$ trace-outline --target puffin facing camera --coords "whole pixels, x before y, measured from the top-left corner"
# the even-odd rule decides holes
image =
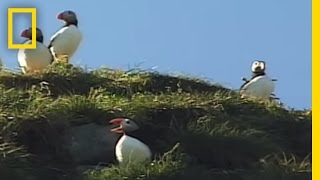
[[[253,62],[251,67],[251,71],[254,73],[261,73],[265,72],[266,66],[266,65],[265,61],[263,61],[257,60]]]
[[[270,97],[274,96],[275,85],[274,81],[277,79],[273,79],[269,78],[265,71],[266,69],[266,61],[256,60],[252,62],[251,68],[252,74],[251,79],[247,80],[243,78],[242,80],[245,81],[241,86],[240,89],[240,93],[242,97],[243,97],[247,96],[260,98],[265,99],[270,99]]]

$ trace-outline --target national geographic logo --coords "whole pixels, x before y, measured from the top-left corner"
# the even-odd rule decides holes
[[[36,13],[37,13],[36,8],[8,8],[8,49],[36,49],[36,18],[37,20]],[[13,41],[13,14],[16,13],[23,13],[28,14],[26,13],[31,13],[32,20],[31,24],[32,30],[32,40],[31,44],[14,44]]]

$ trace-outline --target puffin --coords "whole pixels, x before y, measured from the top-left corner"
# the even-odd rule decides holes
[[[43,44],[43,40],[44,40],[43,34],[40,28],[36,28],[36,49],[25,49],[23,48],[18,50],[18,62],[23,73],[34,72],[42,70],[46,68],[51,64],[53,57],[48,48]],[[23,30],[20,36],[26,39],[23,44],[31,44],[32,40],[32,29],[30,26],[30,28]]]
[[[121,134],[121,136],[117,143],[115,147],[115,152],[116,158],[120,165],[124,165],[140,163],[146,163],[150,162],[152,157],[152,153],[149,147],[145,144],[139,140],[129,135],[128,133],[135,131],[139,129],[139,126],[133,121],[129,119],[125,118],[116,118],[109,121],[110,124],[117,125],[117,127],[111,129],[111,132],[117,133]]]
[[[58,30],[50,39],[50,42],[48,46],[55,60],[59,59],[61,57],[67,57],[68,61],[69,61],[74,54],[78,48],[82,40],[82,34],[79,29],[78,26],[78,21],[76,13],[70,10],[66,10],[58,14],[57,19],[64,21],[65,25]]]
[[[243,97],[254,97],[264,99],[269,99],[273,97],[274,95],[275,86],[274,81],[278,81],[275,79],[271,79],[266,73],[266,61],[256,60],[251,65],[252,76],[250,80],[248,80],[245,78],[242,79],[246,82],[240,86],[240,95]]]

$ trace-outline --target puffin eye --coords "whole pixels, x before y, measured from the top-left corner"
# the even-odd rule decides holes
[[[125,123],[130,124],[130,121],[128,120],[125,121],[127,122]]]

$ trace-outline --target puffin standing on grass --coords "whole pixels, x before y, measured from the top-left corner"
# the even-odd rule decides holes
[[[240,87],[240,94],[244,97],[249,97],[247,96],[259,98],[266,99],[272,98],[275,87],[274,81],[276,81],[275,79],[271,79],[267,76],[265,72],[266,68],[266,63],[263,61],[259,61],[257,60],[252,63],[251,70],[252,72],[252,76],[250,80],[248,80],[244,78],[242,79],[246,82]]]
[[[50,50],[55,59],[56,60],[60,58],[61,57],[66,57],[67,55],[68,62],[74,54],[75,52],[78,48],[82,40],[82,34],[79,29],[78,26],[78,20],[76,15],[75,12],[68,10],[65,11],[60,13],[56,18],[65,22],[65,25],[61,28],[51,37],[49,46],[48,47]]]
[[[18,54],[18,62],[20,66],[23,73],[39,71],[44,69],[50,65],[53,59],[52,54],[51,54],[49,49],[43,44],[43,35],[41,29],[37,28],[36,29],[36,49],[19,49]],[[23,43],[26,44],[31,44],[32,40],[32,30],[33,29],[29,28],[22,31],[21,36],[22,37],[27,38],[27,40]]]
[[[118,118],[111,120],[109,123],[116,125],[118,125],[119,126],[112,129],[110,130],[113,132],[122,134],[121,138],[119,140],[116,145],[115,150],[116,159],[117,159],[120,165],[125,165],[139,163],[143,163],[150,162],[152,154],[151,151],[148,146],[143,143],[139,140],[135,138],[128,135],[127,133],[130,132],[137,130],[139,128],[137,124],[133,121],[129,119],[123,118]]]

